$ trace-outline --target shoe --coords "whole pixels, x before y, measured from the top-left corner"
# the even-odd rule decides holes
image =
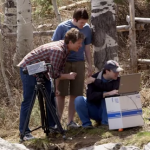
[[[104,127],[108,126],[108,124],[101,124],[101,126],[105,126]]]
[[[76,123],[72,121],[66,126],[69,128],[80,128],[81,126]]]
[[[87,125],[89,126],[85,126],[82,128],[87,129],[91,129],[95,128],[91,125]]]
[[[26,141],[30,140],[35,139],[34,135],[33,137],[31,133],[29,133],[25,134],[25,136],[23,138],[24,141]]]
[[[150,118],[145,118],[145,119],[150,121]]]
[[[95,121],[94,127],[97,127],[101,125],[101,121]]]
[[[52,133],[58,133],[58,129],[56,128],[51,128],[53,127],[49,128],[50,133],[54,134]]]

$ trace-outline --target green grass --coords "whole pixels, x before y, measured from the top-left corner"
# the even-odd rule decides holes
[[[146,137],[150,137],[150,132],[146,131],[145,132],[141,132],[137,133],[137,137],[140,137],[138,138],[143,137],[145,136]]]
[[[150,132],[146,131],[142,132],[140,132],[132,136],[132,138],[129,138],[131,139],[125,141],[125,143],[124,141],[125,145],[134,145],[140,148],[144,148],[142,147],[150,142]]]
[[[24,144],[29,147],[35,149],[39,149],[40,150],[41,149],[48,150],[52,147],[51,146],[50,142],[48,138],[43,138],[45,139],[34,139],[29,142],[25,142]]]

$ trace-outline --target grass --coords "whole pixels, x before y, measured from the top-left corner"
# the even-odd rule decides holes
[[[50,142],[48,138],[43,138],[45,139],[34,139],[29,142],[25,142],[25,145],[31,148],[35,149],[39,149],[40,150],[41,149],[48,150],[52,148],[53,147],[55,146],[51,144],[50,143]]]
[[[132,145],[136,146],[140,148],[143,148],[143,144],[144,145],[150,142],[150,133],[149,131],[150,129],[148,120],[144,119],[145,123],[143,127],[138,127],[126,129],[125,128],[123,132],[118,132],[118,130],[109,130],[107,126],[98,126],[97,128],[91,129],[85,129],[81,128],[76,130],[71,130],[67,131],[66,135],[68,139],[64,142],[62,138],[62,135],[58,134],[57,136],[49,138],[45,138],[45,135],[42,129],[33,132],[33,135],[38,138],[36,139],[25,143],[26,146],[36,149],[56,149],[54,148],[60,149],[58,148],[63,142],[65,146],[67,143],[69,146],[74,144],[75,142],[79,147],[84,147],[88,142],[88,145],[93,145],[94,142],[97,145],[108,143],[121,143],[124,145]],[[11,109],[5,106],[0,108],[1,115],[0,116],[0,125],[1,129],[0,132],[0,136],[5,139],[12,142],[18,142],[19,140],[19,133],[18,129],[19,123],[19,108],[17,108],[18,113],[14,112],[14,108],[16,111],[16,107]],[[32,112],[30,124],[31,128],[32,128],[36,127],[40,125],[40,114],[38,105],[38,101],[36,101],[33,109]],[[149,108],[143,108],[143,118],[149,118],[150,114]],[[63,119],[63,124],[66,124],[67,119]],[[95,127],[96,125],[95,123],[92,119],[92,123]],[[75,119],[76,120],[78,120],[77,115]],[[13,121],[13,126],[12,124]]]
[[[141,148],[145,145],[150,142],[150,132],[146,131],[143,132],[143,131],[140,132],[134,135],[133,136],[130,140],[126,140],[124,143],[126,144],[124,145],[134,145]]]
[[[68,142],[70,145],[70,141],[72,141],[72,143],[79,143],[82,145],[86,138],[88,144],[91,142],[93,146],[93,142],[92,139],[94,139],[96,144],[97,145],[109,143],[120,143],[125,146],[129,145],[133,145],[138,147],[141,148],[146,144],[150,142],[150,132],[146,131],[143,131],[143,128],[139,127],[127,129],[122,132],[115,131],[111,131],[106,128],[104,128],[98,127],[100,128],[90,129],[82,129],[82,128],[74,130],[69,130],[66,135],[68,139],[64,142],[62,139],[62,136],[59,134],[56,136],[49,139],[47,138],[33,140],[33,141],[25,143],[26,146],[33,148],[43,149],[47,149],[51,147],[57,147],[61,142],[61,144],[63,143],[67,144]],[[55,140],[57,139],[58,141]],[[58,143],[56,144],[53,143]],[[82,147],[84,147],[83,145]],[[81,140],[78,140],[79,139]]]

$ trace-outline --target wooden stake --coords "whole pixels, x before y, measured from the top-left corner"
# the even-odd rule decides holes
[[[137,22],[144,23],[150,23],[150,18],[147,18],[135,17],[135,21]],[[130,20],[130,16],[127,15],[126,17],[126,21],[129,22]]]
[[[136,41],[136,33],[135,26],[135,22],[134,17],[135,19],[135,13],[134,0],[129,0],[129,7],[130,19],[129,26],[130,24],[129,31],[129,39],[130,43],[129,44],[130,52],[131,62],[132,72],[135,73],[137,72],[137,56]]]

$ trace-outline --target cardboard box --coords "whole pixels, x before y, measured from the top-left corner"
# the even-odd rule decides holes
[[[134,95],[130,95],[114,97],[105,98],[107,111],[108,117],[109,128],[110,130],[113,129],[125,128],[138,126],[142,126],[144,125],[144,121],[142,117],[142,107],[141,103],[140,94],[132,94]]]

